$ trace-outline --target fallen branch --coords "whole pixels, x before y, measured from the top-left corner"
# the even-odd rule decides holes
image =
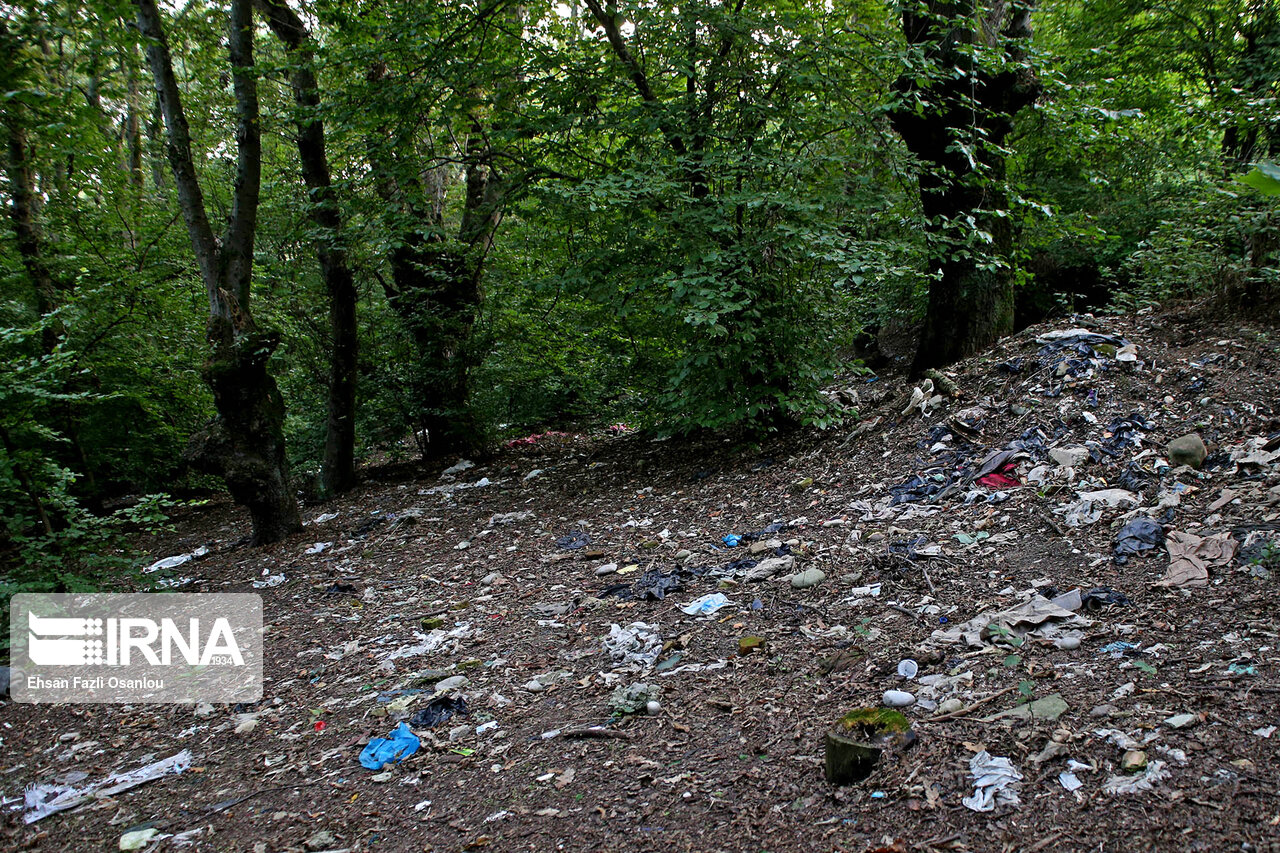
[[[561,732],[561,737],[568,739],[612,739],[631,740],[634,736],[629,733],[615,729],[599,728],[587,728],[566,730]]]
[[[968,715],[974,710],[987,704],[1000,697],[1010,693],[1019,689],[1019,685],[1012,685],[975,702],[968,706],[947,714],[932,716],[934,717],[925,718],[924,722],[941,722]]]

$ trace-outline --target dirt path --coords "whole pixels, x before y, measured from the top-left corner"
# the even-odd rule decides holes
[[[1134,362],[1121,342],[1048,352],[1035,336],[1072,326],[1035,327],[949,373],[957,394],[907,412],[912,386],[888,380],[850,384],[866,427],[782,438],[751,450],[730,442],[651,442],[633,435],[547,436],[503,449],[492,461],[449,477],[378,472],[354,494],[305,515],[337,514],[284,544],[257,550],[238,544],[246,523],[226,505],[189,512],[157,558],[209,543],[212,554],[171,572],[190,591],[253,591],[252,581],[283,575],[281,584],[265,588],[267,672],[264,700],[250,707],[0,706],[0,792],[11,798],[32,782],[93,779],[192,749],[191,770],[29,825],[8,809],[3,846],[39,850],[115,849],[125,831],[156,828],[155,850],[606,850],[859,851],[1280,850],[1276,581],[1280,552],[1265,545],[1280,525],[1280,456],[1262,448],[1278,431],[1276,333],[1166,317],[1100,321],[1091,329],[1137,345]],[[835,787],[823,779],[824,735],[847,710],[879,704],[888,689],[912,691],[913,746],[887,751],[866,781]],[[1157,587],[1171,561],[1164,545],[1119,565],[1112,557],[1117,531],[1140,516],[1200,538],[1227,533],[1243,552],[1196,588]],[[433,728],[418,726],[419,752],[379,772],[358,763],[363,744],[428,706],[442,680],[467,709]],[[1105,588],[1121,596],[1051,618],[1027,637],[1018,626],[985,630],[971,643],[946,633],[1032,597]],[[982,749],[1017,768],[1019,803],[981,813],[961,803],[975,791],[969,761]],[[613,626],[650,625],[660,639],[655,665],[619,665],[601,646]],[[1194,430],[1210,445],[1201,470],[1166,465],[1166,443]],[[638,682],[656,687],[656,713],[621,714],[609,706],[616,689]],[[1057,695],[1067,707],[1058,719],[983,717]],[[629,597],[652,569],[681,583],[661,600]],[[732,602],[708,617],[687,616],[679,607],[716,591]],[[989,472],[1008,478],[967,480],[995,450],[1021,451]],[[1080,493],[1125,488],[1133,500],[1081,502]],[[1066,471],[1049,452],[1083,447],[1089,457]],[[742,579],[767,558],[786,565],[764,581]],[[796,588],[786,578],[809,568],[826,575],[814,587]],[[1145,771],[1123,773],[1125,751],[1145,753]],[[919,663],[914,681],[896,675],[902,658]],[[982,706],[942,720],[939,711],[987,700]]]

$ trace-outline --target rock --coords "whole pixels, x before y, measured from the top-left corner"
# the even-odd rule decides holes
[[[759,562],[756,566],[748,571],[745,577],[746,581],[762,581],[784,572],[788,572],[794,567],[795,559],[791,554],[781,557],[770,558]]]
[[[1198,716],[1190,713],[1180,713],[1172,716],[1164,720],[1165,724],[1174,729],[1181,729],[1190,726],[1199,720]]]
[[[882,697],[882,703],[886,706],[892,708],[908,707],[916,702],[915,696],[909,692],[896,690],[886,690]]]
[[[1061,637],[1054,641],[1054,645],[1059,649],[1066,650],[1074,650],[1079,648],[1081,644],[1081,637],[1073,635],[1070,635]]]
[[[952,697],[942,702],[939,706],[937,710],[939,714],[951,714],[961,710],[964,706],[963,702],[958,698]]]
[[[1200,435],[1193,432],[1171,441],[1167,447],[1167,453],[1172,466],[1188,465],[1198,469],[1203,463],[1207,455],[1207,449]]]
[[[1050,449],[1048,454],[1063,468],[1076,468],[1085,463],[1090,458],[1089,450],[1082,446],[1069,446]]]
[[[655,700],[651,700],[646,703],[646,711],[648,715],[653,716],[658,714],[661,709],[661,703]]]
[[[1127,773],[1136,773],[1141,771],[1147,766],[1148,760],[1146,753],[1140,750],[1128,750],[1123,755],[1121,761],[1121,769]]]
[[[1117,712],[1117,708],[1113,705],[1109,704],[1102,704],[1097,706],[1096,706],[1090,710],[1090,716],[1097,717],[1109,717],[1113,715]]]
[[[771,539],[767,540],[758,540],[750,544],[749,549],[749,553],[753,556],[759,555],[768,552],[774,551],[782,545],[781,541],[777,539]]]
[[[336,838],[333,833],[327,830],[321,830],[312,834],[303,844],[307,850],[315,851],[332,848],[336,845]]]
[[[599,577],[616,573],[618,569],[617,563],[609,563],[598,567],[595,571],[595,575]]]
[[[1021,704],[981,719],[982,722],[992,722],[1000,719],[1011,718],[1046,720],[1053,721],[1071,708],[1059,693],[1055,693],[1028,703]]]
[[[124,833],[119,839],[118,850],[125,851],[140,850],[145,848],[159,832],[154,826],[143,829]]]
[[[791,586],[796,589],[803,589],[815,586],[826,578],[826,574],[820,570],[811,568],[791,576],[790,581]]]
[[[470,683],[470,679],[465,676],[459,675],[455,675],[440,681],[435,684],[435,692],[440,693],[460,689]]]
[[[501,583],[506,579],[498,572],[492,572],[481,578],[481,586],[492,586]]]

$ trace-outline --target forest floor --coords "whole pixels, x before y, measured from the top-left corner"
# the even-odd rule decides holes
[[[653,441],[633,434],[547,435],[512,444],[456,476],[404,466],[372,469],[355,493],[307,511],[305,532],[266,549],[244,545],[247,518],[225,502],[183,511],[155,558],[209,546],[210,554],[165,573],[186,592],[261,592],[265,605],[265,697],[251,706],[0,706],[0,795],[16,797],[31,783],[78,783],[192,750],[191,769],[29,824],[9,805],[0,847],[42,850],[115,850],[125,832],[156,829],[147,849],[240,850],[1126,851],[1131,850],[1280,851],[1280,659],[1276,572],[1280,572],[1279,331],[1189,316],[1077,319],[1033,327],[947,372],[954,394],[908,408],[913,386],[901,379],[857,377],[845,385],[863,420],[837,430],[800,432],[752,446],[722,441]],[[886,690],[910,691],[913,743],[888,747],[865,781],[833,786],[824,777],[824,737],[847,711],[881,706]],[[981,751],[1006,759],[1019,776],[988,811],[975,811],[973,760]],[[360,765],[363,745],[411,718],[421,749],[379,771]],[[1112,557],[1119,531],[1135,518],[1154,518],[1166,540],[1120,564]],[[602,641],[636,622],[649,626],[661,644],[633,648],[653,664],[614,661]],[[1167,442],[1192,431],[1204,437],[1209,456],[1200,469],[1168,465]],[[615,711],[614,691],[637,682],[655,687],[656,713]],[[687,616],[680,607],[717,591],[731,602],[709,616]],[[1079,338],[1037,343],[1037,335],[1084,326],[1124,341]],[[430,727],[421,711],[458,706],[467,710]],[[826,574],[814,587],[797,588],[787,578],[811,568]],[[675,578],[680,585],[658,601],[635,593]],[[1029,700],[1037,713],[992,718]],[[1000,614],[1031,600],[1031,620]],[[905,658],[919,664],[914,680],[897,675]]]

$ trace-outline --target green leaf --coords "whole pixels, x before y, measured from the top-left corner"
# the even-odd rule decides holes
[[[1280,166],[1269,162],[1261,162],[1250,173],[1238,179],[1242,183],[1250,186],[1267,196],[1275,196],[1280,195]]]

